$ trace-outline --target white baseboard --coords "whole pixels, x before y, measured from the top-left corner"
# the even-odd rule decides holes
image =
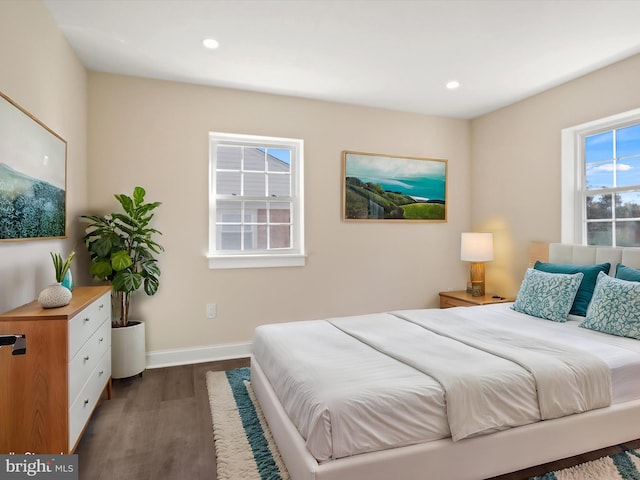
[[[250,357],[251,351],[251,343],[214,345],[211,346],[152,351],[146,353],[146,368],[150,369],[215,361]]]

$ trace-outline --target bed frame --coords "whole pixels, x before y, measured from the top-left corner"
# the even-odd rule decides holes
[[[404,480],[423,480],[428,477],[443,480],[478,480],[519,470],[640,438],[640,399],[583,413],[527,425],[495,433],[454,442],[449,438],[421,444],[356,455],[319,464],[306,449],[305,442],[283,409],[256,359],[251,358],[252,385],[287,468],[293,480],[387,480],[395,477]],[[612,266],[610,275],[614,275],[617,263],[640,269],[640,248],[618,248],[553,244],[549,245],[549,261],[557,263],[588,264],[610,262]]]

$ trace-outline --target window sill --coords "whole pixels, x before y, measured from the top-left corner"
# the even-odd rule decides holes
[[[306,256],[302,254],[270,255],[219,255],[207,254],[209,269],[228,269],[251,268],[266,268],[289,267],[296,267],[305,266],[306,262]]]

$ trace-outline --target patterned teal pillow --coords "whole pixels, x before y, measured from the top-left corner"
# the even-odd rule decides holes
[[[598,277],[593,297],[585,318],[580,327],[620,336],[640,339],[640,283],[612,278],[601,272]]]
[[[572,274],[561,274],[549,273],[530,268],[526,272],[512,309],[519,312],[528,314],[533,316],[558,322],[565,322],[573,304],[575,297],[584,275],[580,272]]]
[[[592,297],[598,275],[601,271],[608,274],[610,269],[610,262],[592,265],[580,265],[566,264],[544,263],[537,260],[533,268],[550,273],[574,274],[579,272],[584,274],[584,276],[573,303],[570,313],[584,317]]]

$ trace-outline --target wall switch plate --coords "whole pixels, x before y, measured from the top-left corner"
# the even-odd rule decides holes
[[[215,304],[207,304],[206,307],[206,315],[207,319],[215,319],[217,315],[217,305]]]

